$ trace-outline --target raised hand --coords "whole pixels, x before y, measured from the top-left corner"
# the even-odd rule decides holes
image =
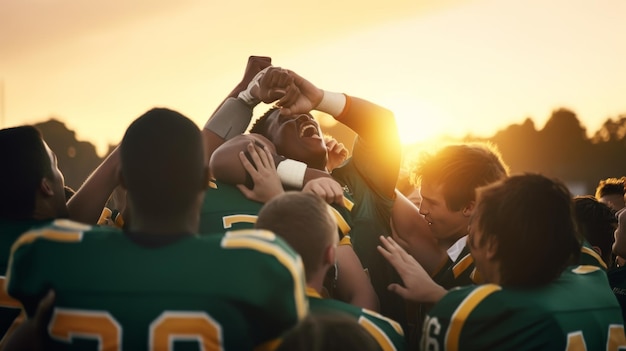
[[[330,172],[335,168],[343,163],[347,159],[348,155],[348,151],[345,147],[343,143],[339,143],[336,139],[330,136],[324,136],[325,143],[327,148],[328,158],[326,166],[327,170]]]
[[[241,85],[247,86],[257,74],[263,70],[271,65],[271,57],[261,56],[250,56],[248,60],[244,75],[241,81]]]
[[[247,151],[253,163],[250,162],[243,152],[239,152],[239,157],[242,164],[251,177],[254,185],[253,189],[248,189],[244,184],[237,184],[238,189],[249,199],[259,202],[264,203],[276,196],[284,192],[280,179],[277,173],[273,157],[270,150],[265,147],[260,147],[250,142],[247,147]]]
[[[269,67],[260,73],[261,76],[258,79],[259,85],[251,90],[252,95],[267,104],[275,102],[278,107],[284,104],[291,104],[296,101],[299,95],[299,89],[295,86],[293,77],[288,70],[283,69],[280,67]]]
[[[309,192],[318,195],[328,203],[330,204],[335,203],[343,206],[344,202],[343,189],[339,183],[333,179],[329,177],[323,177],[310,180],[304,186],[302,190],[304,192]]]
[[[293,77],[293,84],[298,88],[297,95],[294,99],[281,104],[282,111],[281,114],[286,115],[293,115],[307,113],[316,108],[321,101],[324,95],[324,91],[318,88],[310,82],[292,71],[287,70],[290,76]]]
[[[420,264],[397,243],[392,238],[388,237],[380,236],[380,241],[384,247],[378,246],[377,249],[394,268],[400,276],[405,286],[394,283],[389,285],[388,289],[398,294],[406,300],[417,302],[437,303],[447,292],[444,288],[434,282],[429,275]]]

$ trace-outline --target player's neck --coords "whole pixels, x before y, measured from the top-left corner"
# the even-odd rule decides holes
[[[199,216],[175,216],[171,215],[153,216],[136,215],[133,213],[132,220],[128,229],[134,232],[139,232],[152,233],[156,235],[163,235],[185,233],[197,233],[199,226]]]
[[[312,277],[308,277],[307,282],[307,287],[311,288],[318,292],[320,294],[323,289],[323,285],[325,277],[325,272],[318,272],[317,274],[313,274],[313,276]]]

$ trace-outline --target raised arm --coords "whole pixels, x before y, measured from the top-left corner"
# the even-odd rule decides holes
[[[119,145],[106,158],[87,179],[76,192],[67,204],[70,216],[70,219],[80,222],[91,224],[96,224],[109,197],[119,183],[119,179],[118,175],[120,164]]]
[[[271,66],[271,58],[262,56],[250,56],[242,79],[225,98],[208,120],[202,131],[207,162],[214,150],[227,140],[236,135],[243,133],[247,128],[252,116],[252,110],[255,105],[251,99],[247,102],[237,99],[240,93],[246,90],[257,74],[267,67]]]
[[[378,193],[389,198],[393,198],[400,167],[402,149],[394,115],[391,111],[366,100],[342,94],[322,90],[294,72],[290,72],[294,79],[294,84],[299,88],[300,98],[293,104],[283,107],[283,113],[289,115],[308,112],[313,109],[329,114],[338,121],[352,129],[358,136],[353,150],[352,161],[359,172]]]

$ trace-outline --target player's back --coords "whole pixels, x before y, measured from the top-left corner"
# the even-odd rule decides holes
[[[492,284],[465,287],[451,291],[431,310],[426,318],[422,340],[422,348],[427,349],[428,345],[438,345],[440,349],[453,350],[565,350],[567,345],[572,350],[605,350],[612,346],[626,347],[626,341],[620,308],[609,288],[605,273],[597,267],[589,266],[570,267],[554,282],[544,287],[533,289],[511,289]]]
[[[96,349],[99,341],[104,349],[151,350],[167,349],[172,345],[179,347],[202,343],[206,350],[216,350],[220,346],[227,350],[247,350],[274,339],[304,316],[307,310],[301,264],[298,256],[278,238],[268,231],[249,231],[233,232],[222,235],[201,236],[186,234],[166,238],[140,234],[125,234],[109,228],[93,228],[77,226],[72,229],[67,226],[26,233],[15,246],[9,282],[9,293],[23,301],[29,313],[35,308],[27,303],[34,297],[40,297],[50,288],[55,290],[56,300],[49,331],[60,349]]]

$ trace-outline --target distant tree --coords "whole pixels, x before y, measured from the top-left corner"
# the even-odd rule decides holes
[[[539,161],[542,155],[539,145],[539,140],[540,136],[533,121],[528,117],[521,125],[517,124],[511,125],[504,130],[498,132],[492,137],[487,139],[497,145],[505,161],[509,166],[512,173],[527,172],[537,172],[540,170]]]
[[[584,177],[585,166],[590,160],[590,141],[586,135],[586,129],[582,126],[575,113],[567,109],[561,108],[554,111],[544,127],[540,132],[540,146],[543,150],[544,160],[543,168],[547,175],[554,176],[564,179],[571,179],[577,181]]]
[[[95,146],[89,142],[77,140],[74,131],[68,129],[65,124],[53,118],[49,120],[35,125],[42,133],[47,143],[50,147],[57,155],[59,167],[65,177],[65,183],[73,189],[78,189],[91,172],[99,165],[102,160],[97,154]]]
[[[615,121],[611,118],[607,119],[600,129],[594,134],[592,138],[592,142],[596,143],[607,142],[616,142],[624,141],[626,134],[626,114],[621,114]]]

